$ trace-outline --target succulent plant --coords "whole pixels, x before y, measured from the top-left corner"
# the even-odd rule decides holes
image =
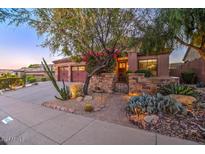
[[[52,71],[49,67],[47,63],[43,57],[42,65],[44,69],[51,81],[53,85],[57,91],[59,93],[60,97],[55,96],[55,98],[59,99],[65,101],[63,100],[68,100],[70,97],[70,93],[69,89],[65,84],[63,80],[63,86],[61,89],[59,86],[57,83],[57,82],[54,76]]]
[[[88,112],[92,112],[94,109],[93,105],[90,103],[85,103],[84,108],[85,111]]]
[[[163,96],[162,94],[158,93],[156,95],[152,96],[153,95],[144,94],[141,96],[135,96],[130,99],[126,108],[127,113],[132,114],[138,114],[140,108],[141,112],[151,114],[156,114],[161,112],[165,113],[169,113],[174,114],[181,113],[185,114],[186,112],[186,108],[182,106],[182,104],[173,99],[169,96]]]
[[[176,84],[167,84],[169,85],[165,85],[161,87],[160,88],[159,92],[164,95],[174,94],[187,95],[192,96],[196,96],[197,94],[194,89],[194,88],[184,85]]]

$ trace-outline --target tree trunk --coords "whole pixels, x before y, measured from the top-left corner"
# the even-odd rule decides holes
[[[86,79],[83,86],[83,93],[84,95],[88,95],[88,89],[90,81],[90,80],[92,76],[88,75],[86,78]]]

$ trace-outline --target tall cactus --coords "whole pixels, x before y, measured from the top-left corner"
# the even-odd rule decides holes
[[[52,71],[49,67],[47,63],[43,57],[43,61],[41,63],[45,71],[52,82],[53,85],[61,97],[62,98],[60,98],[56,96],[54,97],[61,100],[68,100],[70,97],[70,92],[68,88],[65,84],[63,80],[63,87],[61,88],[59,87],[55,78],[53,75]]]

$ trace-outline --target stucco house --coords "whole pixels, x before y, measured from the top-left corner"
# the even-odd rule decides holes
[[[137,70],[146,69],[150,70],[154,76],[158,76],[160,77],[165,76],[169,76],[169,54],[151,55],[147,56],[139,53],[130,51],[127,57],[119,58],[117,59],[117,63],[115,71],[116,77],[117,75],[118,80],[120,80],[121,76],[127,72],[129,70],[133,71],[133,72]],[[53,60],[54,65],[54,69],[56,78],[59,81],[63,81],[61,80],[72,82],[82,82],[85,80],[87,73],[85,69],[85,62],[83,62],[77,63],[68,58],[64,58],[54,61]]]

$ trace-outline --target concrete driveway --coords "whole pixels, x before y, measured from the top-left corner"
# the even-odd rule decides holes
[[[10,115],[13,119],[9,124],[5,124],[0,121],[0,136],[9,144],[79,144],[145,144],[149,145],[154,144],[197,144],[193,142],[176,138],[172,138],[144,131],[115,124],[97,120],[77,115],[54,110],[41,106],[40,104],[45,101],[54,99],[56,92],[51,83],[49,82],[45,82],[38,85],[17,90],[18,91],[7,92],[0,96],[0,120],[1,120]]]

